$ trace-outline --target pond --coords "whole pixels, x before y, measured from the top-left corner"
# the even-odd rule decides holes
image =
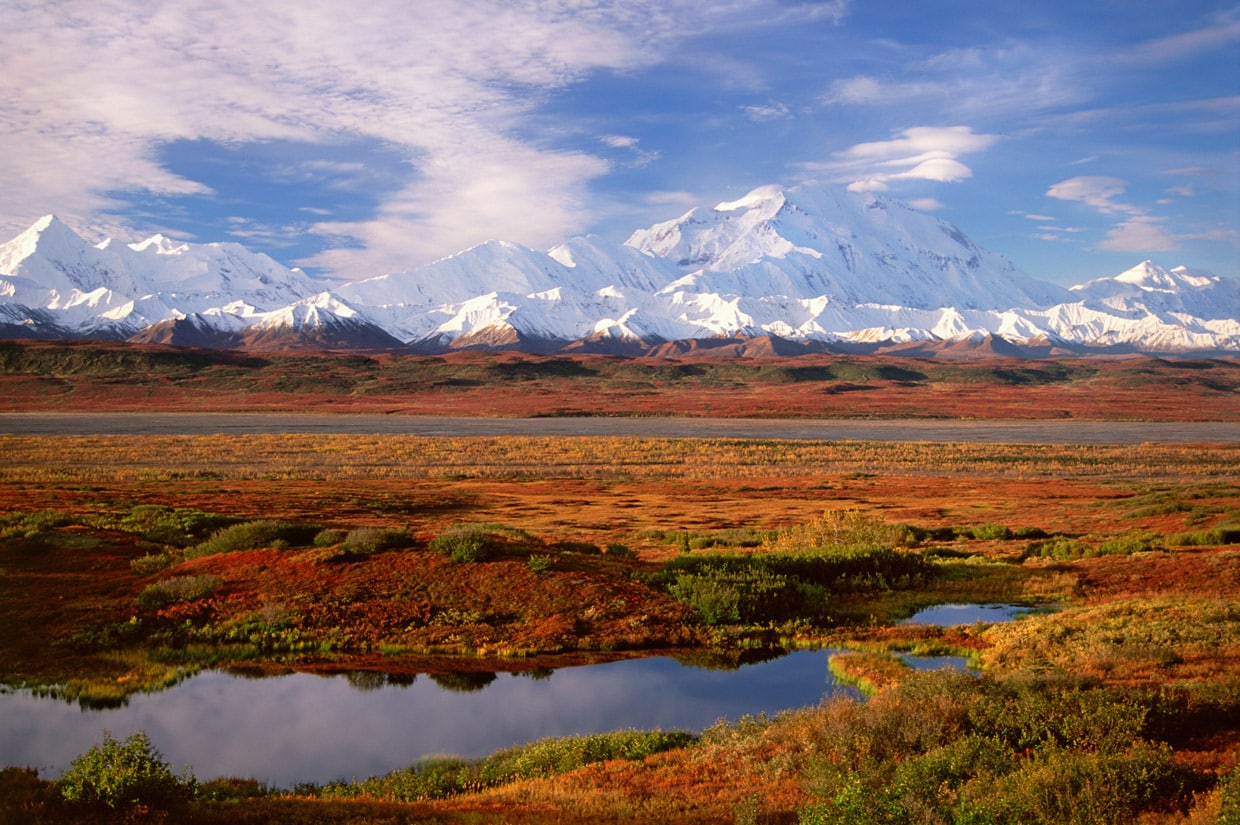
[[[942,604],[923,609],[901,623],[904,624],[920,624],[946,627],[981,623],[989,624],[1007,622],[1031,612],[1033,608],[1009,604]]]
[[[98,711],[20,691],[0,692],[0,766],[34,767],[47,779],[60,775],[75,757],[101,741],[105,730],[120,740],[142,729],[177,771],[188,765],[198,778],[251,777],[278,788],[380,775],[430,756],[449,755],[473,758],[545,737],[579,735],[632,728],[701,731],[718,721],[817,705],[824,699],[861,696],[856,689],[838,683],[828,671],[828,658],[840,650],[804,650],[734,669],[697,668],[663,656],[521,674],[491,673],[403,676],[366,672],[327,676],[300,673],[259,679],[222,671],[206,671],[160,693],[135,695],[122,707]],[[954,625],[1011,621],[1031,608],[1001,604],[950,604],[926,608],[905,621],[912,623]],[[968,667],[964,657],[900,657],[918,670]]]
[[[830,650],[801,651],[730,671],[686,666],[670,658],[650,658],[544,671],[537,675],[502,674],[449,678],[420,675],[397,680],[371,673],[327,677],[305,674],[256,679],[216,671],[204,672],[166,691],[133,696],[123,708],[86,711],[73,704],[16,691],[0,695],[0,766],[34,767],[47,779],[60,775],[74,758],[102,740],[105,729],[120,740],[142,729],[177,772],[188,765],[200,780],[229,776],[256,778],[276,788],[379,775],[432,755],[484,756],[496,750],[550,736],[578,735],[624,729],[702,730],[722,719],[816,705],[825,698],[858,694],[852,689],[836,684],[826,668]]]

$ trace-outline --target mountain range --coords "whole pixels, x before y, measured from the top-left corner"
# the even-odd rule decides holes
[[[660,354],[706,351],[747,355],[831,351],[961,355],[982,352],[1022,355],[1101,352],[1240,352],[1240,282],[1180,266],[1169,270],[1146,261],[1118,275],[1066,288],[1029,277],[1001,256],[983,249],[952,224],[883,197],[815,183],[788,188],[762,187],[735,201],[694,209],[673,220],[635,231],[623,245],[581,236],[545,252],[503,241],[488,242],[424,266],[347,283],[329,283],[233,243],[187,244],[158,235],[136,244],[88,242],[54,216],[46,216],[0,248],[0,338],[90,338],[238,349],[405,349],[428,352],[473,348]]]

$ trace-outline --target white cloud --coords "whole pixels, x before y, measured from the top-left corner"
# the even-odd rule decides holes
[[[1111,251],[1128,252],[1150,252],[1175,250],[1179,248],[1178,240],[1161,227],[1157,219],[1147,216],[1137,216],[1124,221],[1111,229],[1104,240],[1099,245],[1100,249]]]
[[[842,182],[847,182],[851,191],[885,191],[893,181],[926,180],[941,182],[954,182],[970,178],[973,171],[959,160],[960,156],[987,149],[997,141],[997,136],[975,133],[967,126],[947,127],[915,127],[902,130],[893,140],[861,143],[835,154],[835,161],[810,165],[811,169],[826,171]]]
[[[746,106],[742,109],[749,119],[756,122],[761,122],[788,118],[792,112],[787,105],[779,102],[774,102],[766,104]]]
[[[1139,45],[1131,49],[1117,53],[1116,59],[1145,64],[1152,63],[1163,63],[1195,56],[1202,53],[1224,48],[1240,41],[1240,10],[1233,8],[1222,12],[1208,25],[1189,31],[1166,36]]]
[[[911,111],[935,112],[937,116],[970,121],[987,121],[997,118],[1023,119],[1088,100],[1091,77],[1082,69],[1083,57],[1070,51],[1005,40],[989,46],[955,49],[927,54],[913,47],[893,47],[888,56],[887,71],[836,78],[819,99],[827,106],[902,107]]]
[[[1047,196],[1062,200],[1081,202],[1105,214],[1122,213],[1136,213],[1138,210],[1131,206],[1117,202],[1115,199],[1126,191],[1126,182],[1121,179],[1105,176],[1077,176],[1052,185],[1046,192]]]
[[[606,145],[613,148],[625,148],[632,149],[638,147],[639,139],[631,136],[615,135],[607,135],[600,138],[600,141]]]
[[[604,145],[619,150],[627,150],[629,154],[629,159],[621,164],[629,168],[642,168],[657,160],[662,156],[658,150],[648,150],[641,148],[639,138],[621,135],[606,135],[599,139]]]
[[[1050,187],[1046,194],[1058,199],[1083,203],[1104,215],[1119,215],[1122,219],[1108,230],[1107,234],[1097,247],[1102,250],[1125,252],[1146,252],[1175,250],[1180,247],[1180,240],[1161,226],[1161,219],[1147,214],[1143,209],[1117,200],[1126,190],[1126,181],[1117,178],[1104,176],[1081,176],[1062,181]],[[1075,229],[1065,229],[1057,231],[1073,232],[1080,231]]]
[[[175,176],[158,164],[158,147],[174,141],[204,140],[235,145],[274,140],[315,144],[362,137],[394,147],[417,169],[409,184],[390,195],[371,222],[320,225],[315,231],[348,235],[357,247],[324,257],[360,276],[390,266],[406,267],[496,235],[538,247],[589,222],[582,195],[590,181],[611,168],[602,159],[581,152],[554,150],[530,135],[524,116],[549,95],[598,71],[628,71],[660,61],[678,38],[766,12],[843,15],[845,3],[791,10],[764,0],[747,0],[705,13],[693,0],[633,0],[623,3],[582,3],[577,0],[418,0],[369,0],[362,7],[322,0],[172,0],[156,5],[130,0],[0,3],[0,229],[19,230],[43,212],[56,211],[84,228],[108,220],[109,193],[127,192],[146,197],[211,194],[204,184]]]
[[[907,201],[907,205],[915,209],[922,211],[937,211],[944,208],[944,204],[936,198],[918,198]]]

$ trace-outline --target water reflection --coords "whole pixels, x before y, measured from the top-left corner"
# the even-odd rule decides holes
[[[33,766],[50,778],[65,770],[72,758],[101,741],[104,729],[120,739],[143,729],[176,770],[188,764],[201,779],[223,776],[253,777],[277,787],[378,775],[430,755],[447,754],[474,757],[543,737],[594,733],[626,728],[703,729],[719,720],[818,704],[825,695],[856,694],[852,689],[835,685],[826,668],[830,651],[801,651],[773,660],[729,670],[687,667],[669,658],[653,658],[540,672],[537,678],[511,674],[473,673],[423,678],[366,673],[327,677],[299,674],[257,680],[217,671],[200,674],[165,692],[132,697],[125,707],[98,712],[20,692],[0,696],[0,765]]]
[[[908,624],[921,624],[939,626],[953,626],[979,623],[1001,623],[1010,621],[1033,610],[1033,608],[1008,604],[944,604],[923,609],[901,623]]]

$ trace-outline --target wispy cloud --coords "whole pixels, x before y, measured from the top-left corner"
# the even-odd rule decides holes
[[[925,54],[905,47],[891,51],[881,71],[834,78],[820,99],[825,106],[903,107],[918,112],[936,112],[941,116],[976,122],[1002,118],[1026,119],[1089,99],[1091,84],[1082,68],[1083,60],[1070,52],[1016,41],[1005,41],[992,45],[953,49]]]
[[[1047,196],[1061,200],[1080,202],[1106,216],[1121,216],[1119,222],[1110,227],[1105,237],[1098,245],[1100,250],[1123,252],[1156,252],[1180,249],[1182,240],[1165,228],[1163,219],[1148,214],[1140,207],[1118,200],[1126,192],[1127,182],[1121,179],[1103,176],[1081,176],[1065,180],[1051,186],[1046,192]]]
[[[1208,24],[1195,29],[1158,38],[1129,49],[1117,52],[1115,56],[1117,60],[1146,64],[1171,62],[1226,47],[1240,42],[1240,9],[1232,8],[1218,13]]]
[[[158,149],[173,141],[202,140],[241,145],[256,141],[327,142],[345,135],[382,141],[402,151],[418,171],[405,186],[385,198],[372,221],[315,225],[312,231],[349,237],[350,246],[313,262],[356,273],[407,266],[498,234],[536,246],[557,240],[589,220],[583,195],[590,181],[610,169],[605,159],[580,151],[551,148],[522,118],[549,95],[597,71],[629,71],[662,60],[669,43],[709,26],[778,9],[785,14],[841,16],[848,6],[842,2],[787,8],[766,0],[748,0],[705,14],[690,0],[578,3],[571,0],[480,0],[476,2],[373,0],[358,8],[330,2],[285,3],[274,0],[171,0],[156,6],[131,0],[103,3],[48,2],[0,4],[0,212],[15,230],[44,212],[56,210],[86,226],[106,220],[117,192],[141,192],[151,196],[210,195],[209,187],[171,173],[158,162]],[[342,178],[346,169],[316,170]],[[316,174],[304,165],[288,174]]]
[[[959,160],[962,156],[987,149],[998,140],[997,136],[976,133],[966,126],[947,127],[916,127],[905,129],[891,140],[861,143],[835,154],[835,160],[810,166],[828,173],[841,182],[846,182],[851,191],[883,191],[889,189],[892,182],[908,180],[925,180],[941,182],[953,182],[971,178],[972,170]]]
[[[1162,227],[1158,219],[1148,216],[1136,216],[1122,222],[1111,229],[1104,240],[1099,245],[1100,249],[1111,251],[1128,252],[1148,252],[1171,251],[1179,248],[1179,241]]]
[[[791,116],[791,110],[786,104],[779,102],[772,102],[764,104],[746,105],[742,110],[749,119],[756,122],[760,122],[785,119]]]
[[[1126,191],[1127,184],[1124,180],[1106,176],[1077,176],[1052,185],[1046,192],[1047,196],[1061,200],[1081,202],[1104,214],[1125,213],[1133,214],[1141,211],[1134,207],[1115,200]]]

